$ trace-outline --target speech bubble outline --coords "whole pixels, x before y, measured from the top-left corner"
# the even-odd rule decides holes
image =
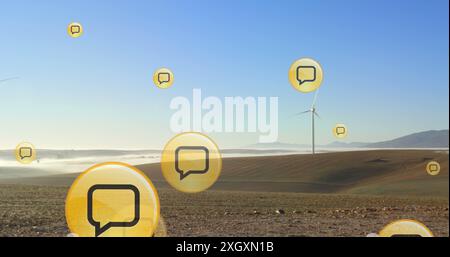
[[[401,237],[399,238],[404,237],[423,237],[419,234],[394,234],[390,237],[398,237],[396,238]]]
[[[159,72],[158,75],[158,80],[159,84],[168,83],[170,82],[171,77],[169,72]],[[162,76],[163,78],[163,75],[167,76],[167,80],[161,79]]]
[[[188,176],[192,174],[204,174],[208,172],[209,168],[209,149],[203,146],[181,146],[176,149],[175,154],[175,169],[180,175],[180,180],[184,179]],[[184,170],[180,168],[179,161],[179,155],[181,151],[185,151],[188,150],[202,150],[205,154],[205,168],[202,170],[192,170],[184,171]]]
[[[439,166],[436,164],[432,163],[431,165],[430,163],[429,170],[432,172],[437,172],[439,170]]]
[[[346,132],[346,128],[341,126],[337,127],[336,128],[336,134],[339,135],[345,135]]]
[[[26,158],[31,158],[33,155],[33,149],[30,147],[20,147],[19,150],[19,156],[21,159],[22,160]],[[29,154],[28,155],[24,154],[21,154],[26,151],[27,151],[28,151]]]
[[[95,237],[98,237],[109,229],[113,227],[133,227],[139,222],[140,218],[140,193],[137,187],[133,185],[129,184],[97,184],[89,188],[87,196],[87,217],[89,222],[95,229]],[[101,222],[97,222],[93,217],[93,195],[96,190],[129,190],[134,192],[135,198],[134,204],[135,208],[134,212],[134,219],[130,222],[109,222],[102,226],[101,227]]]
[[[70,30],[72,35],[81,33],[81,26],[79,25],[72,25],[70,28]]]
[[[303,83],[310,82],[314,82],[316,80],[317,76],[317,71],[315,66],[303,66],[301,65],[297,67],[296,74],[297,80],[299,83],[299,85],[302,85]],[[310,79],[302,80],[300,76],[300,69],[313,69],[313,79]]]

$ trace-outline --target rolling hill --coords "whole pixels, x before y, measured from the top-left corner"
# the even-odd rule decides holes
[[[240,191],[317,193],[380,195],[423,196],[448,198],[449,191],[448,158],[448,152],[428,150],[372,150],[366,151],[327,153],[314,155],[294,155],[227,158],[223,159],[223,168],[221,176],[211,190]],[[67,174],[33,178],[26,178],[15,180],[5,180],[0,182],[4,184],[70,185],[78,174]],[[169,187],[162,175],[159,163],[136,166],[145,172],[158,188],[165,188]],[[425,171],[426,164],[431,160],[436,160],[440,162],[442,169],[440,176],[431,177]]]
[[[432,131],[427,131],[413,134],[387,141],[375,143],[368,144],[364,147],[377,148],[449,148],[449,130],[430,130]]]

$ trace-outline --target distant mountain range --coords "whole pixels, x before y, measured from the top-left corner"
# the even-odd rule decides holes
[[[358,142],[346,143],[337,141],[326,145],[319,145],[318,148],[449,148],[449,130],[431,130],[412,134],[391,140],[372,143]],[[303,144],[294,144],[275,142],[277,143],[261,144],[254,144],[245,148],[268,149],[294,149],[309,148],[311,145]]]
[[[449,130],[442,130],[438,131],[432,130],[434,131],[427,131],[413,134],[395,139],[388,141],[381,142],[369,144],[368,147],[375,148],[449,148]]]

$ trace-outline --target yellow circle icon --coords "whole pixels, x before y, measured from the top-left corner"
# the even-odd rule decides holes
[[[391,223],[385,227],[379,233],[379,237],[433,237],[433,233],[423,224],[414,220],[403,219],[405,220],[399,220]]]
[[[153,77],[153,81],[156,86],[162,89],[165,89],[171,87],[174,82],[174,76],[171,70],[170,70],[166,68],[161,68],[154,72]]]
[[[306,93],[312,92],[316,90],[321,86],[323,79],[323,71],[320,64],[316,61],[312,59],[308,58],[303,58],[294,62],[291,66],[289,70],[288,77],[291,84],[295,89],[301,92]]]
[[[348,130],[345,124],[336,124],[336,125],[333,129],[333,133],[336,138],[341,139],[346,138],[348,133]]]
[[[169,184],[178,190],[187,193],[197,193],[208,189],[216,182],[220,175],[222,167],[222,162],[221,155],[217,146],[211,139],[200,133],[190,132],[180,134],[171,139],[166,145],[162,154],[161,161],[162,173]]]
[[[37,157],[37,153],[35,148],[31,143],[25,142],[23,142],[16,146],[15,153],[15,157],[17,161],[23,164],[29,164],[33,162]]]
[[[82,25],[79,23],[72,23],[68,25],[67,30],[68,33],[70,37],[74,38],[78,38],[78,37],[82,36],[82,35],[84,31]]]
[[[72,185],[67,196],[65,210],[66,220],[71,233],[75,234],[81,237],[146,237],[153,236],[156,230],[159,219],[160,208],[158,195],[156,190],[151,181],[141,171],[134,167],[123,163],[106,163],[93,166],[79,176]]]
[[[441,168],[439,163],[435,161],[432,161],[427,164],[426,169],[427,173],[432,176],[436,176],[439,175],[440,171]]]

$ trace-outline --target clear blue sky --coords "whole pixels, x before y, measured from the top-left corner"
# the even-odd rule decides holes
[[[326,76],[318,97],[318,110],[322,117],[317,123],[318,143],[333,142],[331,127],[338,122],[346,123],[351,133],[346,141],[380,141],[424,130],[449,128],[449,90],[449,8],[447,0],[385,1],[375,0],[333,1],[79,1],[3,1],[0,5],[0,79],[19,75],[20,79],[0,84],[0,149],[11,149],[20,141],[30,141],[40,148],[160,148],[174,134],[169,130],[170,100],[175,96],[192,97],[192,88],[201,88],[205,96],[280,96],[280,142],[310,143],[310,121],[308,116],[293,119],[292,114],[309,108],[314,95],[298,93],[288,84],[287,73],[292,61],[305,56],[312,57],[322,64]],[[213,138],[224,148],[256,143],[257,134],[213,134]],[[152,85],[152,72],[159,67],[170,67],[175,74],[176,82],[170,90],[159,90]],[[82,23],[85,29],[83,37],[72,40],[66,33],[66,26],[73,21]]]

